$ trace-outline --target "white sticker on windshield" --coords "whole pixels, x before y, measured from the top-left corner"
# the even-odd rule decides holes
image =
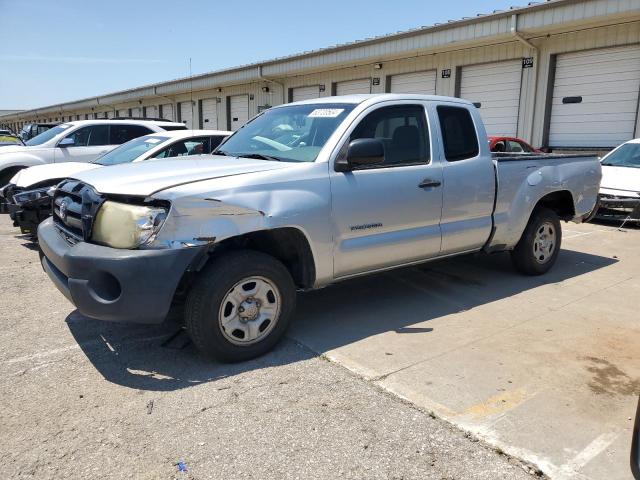
[[[154,144],[160,142],[160,139],[152,138],[150,138],[145,140],[146,143],[150,143]]]
[[[308,115],[308,118],[335,118],[341,114],[345,109],[316,109]]]

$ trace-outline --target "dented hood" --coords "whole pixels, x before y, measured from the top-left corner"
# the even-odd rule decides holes
[[[250,159],[222,156],[201,155],[190,157],[182,157],[164,160],[157,160],[119,165],[94,170],[80,173],[71,177],[91,185],[100,193],[146,196],[175,186],[212,179],[277,169],[286,168],[293,164],[282,162]]]

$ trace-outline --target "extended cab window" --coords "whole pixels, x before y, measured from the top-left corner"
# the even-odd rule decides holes
[[[115,145],[119,145],[138,137],[149,134],[154,132],[144,126],[136,125],[111,125],[110,144]]]
[[[409,165],[419,163],[429,163],[430,153],[428,133],[425,116],[424,107],[417,105],[400,105],[380,108],[369,114],[363,119],[350,136],[350,140],[365,138],[373,138],[381,140],[385,148],[385,158],[383,166],[394,166]]]
[[[465,108],[440,105],[437,109],[443,139],[445,158],[449,161],[458,161],[477,156],[479,152],[479,146],[474,124],[470,112]]]

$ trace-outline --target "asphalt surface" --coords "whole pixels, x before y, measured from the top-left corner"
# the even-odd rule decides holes
[[[146,327],[95,322],[81,317],[49,281],[39,264],[37,251],[11,227],[7,217],[0,218],[0,278],[1,296],[0,367],[0,477],[5,478],[216,478],[493,479],[531,478],[528,467],[478,440],[287,338],[274,352],[254,361],[233,365],[216,364],[201,358],[174,324]]]

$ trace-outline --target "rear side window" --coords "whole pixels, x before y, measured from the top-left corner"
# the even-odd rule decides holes
[[[477,136],[472,118],[470,112],[464,108],[441,105],[437,107],[444,145],[444,151],[447,161],[458,161],[477,156],[479,152],[479,146]]]
[[[110,144],[115,145],[119,145],[138,137],[149,134],[154,132],[144,126],[136,125],[111,125]]]

